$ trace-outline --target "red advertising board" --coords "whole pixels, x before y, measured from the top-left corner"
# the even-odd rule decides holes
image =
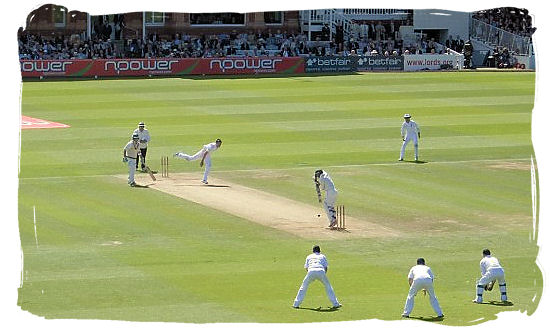
[[[227,57],[225,58],[206,58],[184,59],[169,58],[161,59],[108,59],[86,60],[20,60],[21,73],[23,78],[34,77],[60,76],[65,77],[87,77],[146,76],[153,75],[157,76],[206,75],[230,75],[274,73],[288,73],[292,74],[304,72],[304,60],[300,57]]]

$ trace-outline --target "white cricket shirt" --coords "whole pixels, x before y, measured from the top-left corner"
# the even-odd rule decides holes
[[[409,272],[408,277],[410,279],[416,280],[417,279],[424,279],[428,278],[433,280],[434,276],[431,270],[431,268],[425,265],[416,265],[411,268]]]
[[[317,270],[321,269],[324,270],[324,268],[328,267],[328,261],[324,255],[320,253],[312,253],[306,257],[304,268],[308,269],[308,271],[313,270]]]
[[[420,129],[418,125],[415,121],[411,120],[407,123],[408,122],[404,121],[401,128],[401,136],[405,137],[410,135],[415,136],[416,136],[419,131],[420,133]]]

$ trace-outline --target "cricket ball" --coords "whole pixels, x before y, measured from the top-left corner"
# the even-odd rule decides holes
[[[317,217],[320,217],[320,214],[317,214]]]

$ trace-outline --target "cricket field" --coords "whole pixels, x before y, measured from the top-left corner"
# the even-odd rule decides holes
[[[534,102],[535,72],[425,72],[421,73],[381,73],[317,76],[233,78],[184,78],[23,82],[21,111],[24,116],[66,124],[68,128],[22,130],[18,200],[19,226],[24,262],[18,305],[27,312],[50,319],[96,319],[198,323],[224,322],[297,323],[375,319],[406,321],[425,320],[444,325],[467,326],[493,320],[503,311],[520,311],[530,315],[536,311],[543,290],[542,274],[536,264],[538,231],[537,206],[537,166],[531,138],[531,114]],[[194,152],[219,137],[224,145],[212,155],[211,181],[222,180],[225,185],[195,187],[208,195],[212,190],[212,201],[200,202],[158,189],[145,172],[136,175],[143,188],[131,188],[126,184],[127,167],[122,161],[122,149],[141,120],[152,134],[147,157],[150,168],[159,170],[161,156],[170,156],[170,176],[185,175],[190,185],[201,181],[202,170],[197,163],[171,158],[176,151]],[[267,209],[246,216],[244,206],[234,212],[216,207],[215,188],[222,189],[231,202],[234,186],[262,192],[304,207],[317,207],[309,219],[300,218],[314,227],[307,232],[283,212],[268,223],[260,221]],[[446,318],[435,320],[428,299],[419,294],[410,319],[400,319],[408,289],[407,273],[418,257],[424,257],[436,275],[435,290]],[[311,176],[318,167],[330,173],[339,192],[338,204],[345,204],[346,214],[357,221],[348,231],[330,231],[318,202]],[[304,260],[316,243],[329,260],[328,276],[343,308],[332,311],[321,283],[312,283],[300,310],[290,307],[304,276]],[[482,251],[488,247],[501,262],[506,272],[510,305],[501,305],[498,289],[484,294],[485,305],[472,304]],[[401,139],[400,130],[403,113],[410,113],[421,129],[420,162],[413,162],[413,145],[409,144],[404,162],[398,162]]]

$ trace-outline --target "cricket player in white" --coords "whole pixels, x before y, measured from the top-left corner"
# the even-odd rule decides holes
[[[489,249],[484,249],[482,253],[483,257],[480,262],[481,278],[477,281],[476,294],[477,294],[476,299],[473,300],[474,303],[482,303],[483,299],[482,298],[483,292],[485,289],[492,290],[492,285],[498,280],[501,296],[501,301],[506,302],[507,300],[506,284],[505,280],[504,271],[496,257],[491,256],[491,253]]]
[[[316,245],[313,248],[313,253],[307,256],[304,267],[306,269],[307,273],[300,287],[293,304],[293,308],[299,308],[306,294],[309,284],[317,279],[322,282],[325,288],[326,293],[334,308],[338,308],[342,306],[337,299],[330,283],[326,275],[328,268],[328,261],[325,256],[326,255],[321,254],[320,247]]]
[[[329,222],[329,227],[333,227],[337,223],[336,216],[336,212],[334,207],[337,199],[338,193],[332,180],[328,173],[320,169],[316,170],[313,178],[314,182],[318,185],[320,189],[325,191],[325,198],[323,202],[323,207],[327,215]]]
[[[203,148],[193,155],[192,156],[181,152],[174,153],[174,157],[180,158],[184,159],[188,161],[193,161],[201,159],[200,166],[205,165],[205,169],[203,179],[201,183],[208,184],[208,175],[210,171],[211,165],[211,153],[215,151],[220,148],[222,143],[221,139],[216,139],[216,141],[205,145],[204,144]]]
[[[436,296],[435,295],[433,285],[434,276],[430,267],[426,266],[424,258],[417,258],[417,265],[411,268],[408,275],[408,279],[410,287],[402,316],[405,317],[409,317],[409,315],[412,311],[414,306],[414,299],[417,293],[418,292],[424,289],[430,296],[430,303],[433,309],[436,313],[438,317],[443,317],[443,314]]]
[[[143,172],[145,170],[146,162],[146,158],[148,143],[151,139],[148,129],[145,128],[145,126],[144,122],[140,122],[137,129],[135,129],[133,133],[135,134],[137,133],[139,137],[140,147],[140,157],[137,159],[136,164],[136,170],[138,167],[139,160],[141,157],[141,168]]]
[[[418,161],[418,139],[420,139],[420,129],[418,125],[415,121],[411,120],[411,114],[404,114],[404,121],[401,128],[401,135],[403,142],[400,153],[399,161],[403,161],[405,153],[405,149],[408,143],[412,140],[414,144],[415,161]]]
[[[137,158],[140,154],[140,149],[139,136],[135,132],[132,136],[132,140],[127,143],[123,150],[123,162],[128,164],[129,173],[128,180],[128,184],[132,187],[136,186],[134,178],[136,168],[136,164]]]

